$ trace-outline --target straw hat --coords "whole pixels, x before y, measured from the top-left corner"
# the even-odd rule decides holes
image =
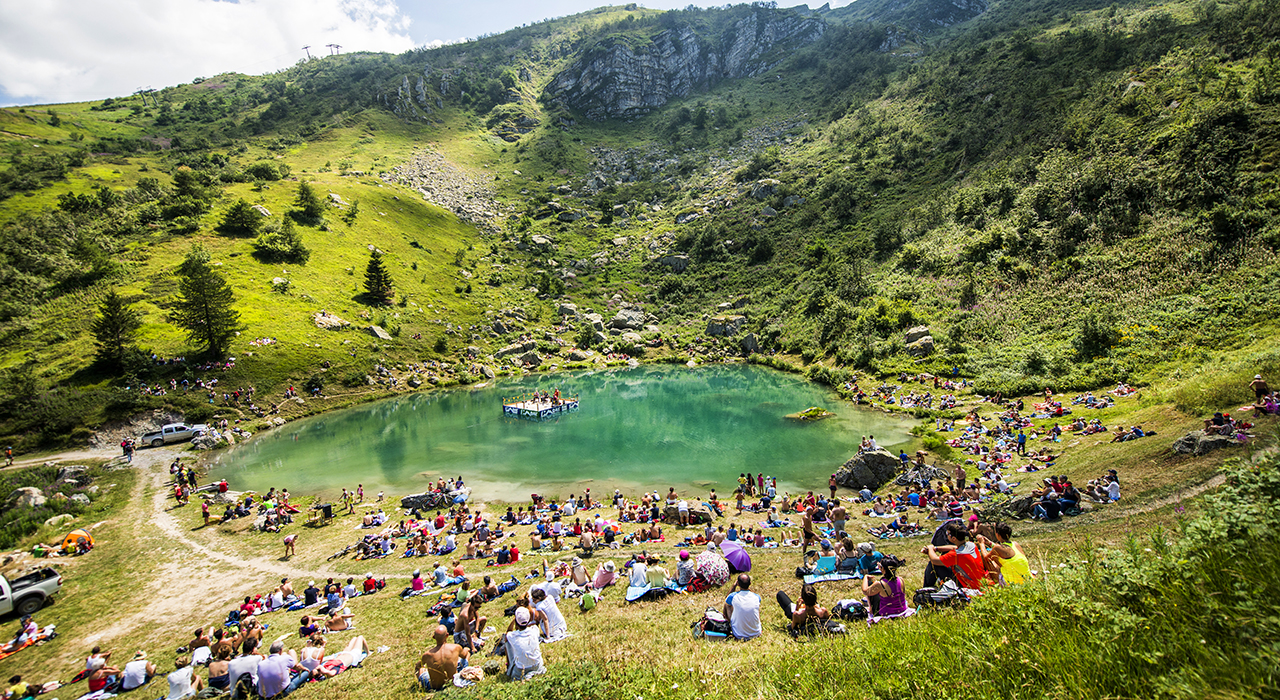
[[[133,660],[142,660],[147,658],[147,652],[144,650],[140,650],[135,653]]]
[[[616,571],[616,566],[613,561],[606,561],[603,565],[604,571],[612,573]]]
[[[582,565],[582,561],[578,556],[574,556],[571,561],[571,565],[575,567]]]

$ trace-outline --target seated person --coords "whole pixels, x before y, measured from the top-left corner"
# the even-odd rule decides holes
[[[120,687],[122,691],[134,690],[151,681],[156,672],[156,666],[148,659],[145,651],[138,651],[130,662],[126,663],[123,670],[123,676]]]
[[[516,609],[511,629],[505,634],[503,642],[507,658],[507,677],[512,680],[521,680],[546,672],[540,648],[539,628],[535,622],[535,615],[528,607],[522,606]]]
[[[878,564],[881,578],[878,582],[871,573],[864,577],[861,584],[863,593],[871,606],[872,621],[900,617],[906,617],[914,614],[915,610],[907,606],[904,582],[896,572],[903,563],[899,558],[889,555],[880,560]]]
[[[795,636],[816,626],[824,624],[830,617],[829,610],[818,605],[816,588],[811,584],[803,584],[800,596],[800,605],[795,606],[785,592],[779,591],[776,596],[778,602],[784,614],[789,620],[787,628],[789,633]]]
[[[592,587],[596,589],[601,589],[614,584],[617,578],[616,571],[616,565],[611,561],[604,561],[597,569],[591,583]]]
[[[415,669],[415,674],[425,691],[441,690],[450,685],[453,675],[467,666],[470,651],[449,641],[449,631],[442,625],[437,625],[433,635],[435,646],[423,653]]]

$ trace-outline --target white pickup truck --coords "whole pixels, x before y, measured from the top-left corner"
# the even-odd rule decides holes
[[[140,438],[140,443],[154,447],[188,440],[201,435],[210,430],[206,424],[199,424],[191,426],[180,423],[164,425],[160,431],[145,434]]]
[[[11,580],[0,574],[0,615],[12,612],[22,615],[30,615],[41,609],[52,596],[60,591],[63,578],[55,569],[47,567],[33,573]]]

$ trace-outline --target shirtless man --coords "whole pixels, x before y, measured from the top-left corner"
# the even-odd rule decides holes
[[[478,642],[477,639],[486,627],[488,618],[478,614],[482,602],[478,595],[472,595],[458,610],[455,617],[454,634],[454,641],[472,652],[478,651],[483,642]]]
[[[289,579],[286,577],[281,580],[280,590],[286,599],[295,595],[294,589]]]
[[[812,542],[817,542],[818,538],[814,530],[813,519],[812,520],[813,507],[809,507],[804,510],[802,522],[803,537],[804,537],[803,545],[806,549]]]
[[[242,643],[242,639],[239,635],[227,636],[223,628],[215,629],[213,636],[214,640],[211,646],[212,657],[217,659],[224,650],[228,653],[234,655],[236,648]]]
[[[369,653],[370,649],[364,636],[360,635],[350,640],[343,651],[325,657],[324,661],[316,668],[312,675],[313,678],[330,678],[337,675],[346,669],[363,660]]]
[[[423,653],[415,669],[416,676],[426,691],[440,690],[448,686],[454,674],[467,666],[470,653],[468,649],[448,641],[448,630],[444,625],[437,625],[433,636],[436,646]]]
[[[833,506],[830,511],[829,516],[831,520],[837,536],[844,532],[845,525],[847,520],[847,511],[844,505],[840,503],[839,499],[832,499]]]
[[[493,583],[491,576],[485,575],[483,579],[483,585],[479,588],[480,595],[484,597],[487,600],[494,600],[499,594],[497,585]]]

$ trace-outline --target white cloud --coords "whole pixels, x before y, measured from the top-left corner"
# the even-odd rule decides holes
[[[341,44],[343,53],[360,50],[401,52],[414,47],[408,33],[409,19],[392,0],[240,0],[236,3],[207,0],[0,0],[0,89],[10,102],[66,102],[125,95],[144,85],[158,88],[228,71],[259,74],[290,66],[305,56],[301,47],[310,44],[312,56],[329,54],[326,44]]]

